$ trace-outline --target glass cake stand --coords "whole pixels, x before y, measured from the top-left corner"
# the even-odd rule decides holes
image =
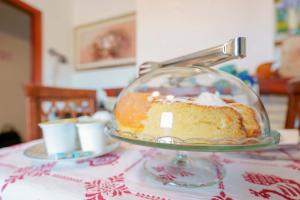
[[[146,170],[164,184],[176,185],[190,187],[207,186],[217,182],[224,177],[224,170],[217,160],[198,157],[202,154],[191,152],[222,152],[255,150],[267,148],[277,144],[280,138],[279,133],[270,129],[270,125],[267,113],[261,100],[255,92],[242,81],[234,76],[211,67],[226,61],[246,57],[245,38],[238,37],[221,45],[177,58],[162,62],[147,62],[140,66],[139,71],[140,76],[121,92],[114,109],[114,120],[107,128],[108,134],[115,138],[132,144],[172,150],[166,154],[151,155],[144,164]],[[245,138],[232,140],[227,138]],[[207,138],[219,138],[209,140]],[[193,138],[195,134],[198,138]]]
[[[280,133],[274,130],[269,132],[268,136],[257,138],[249,138],[239,141],[239,144],[229,144],[233,141],[218,141],[221,143],[228,143],[226,144],[205,144],[203,140],[199,139],[183,140],[172,137],[164,137],[154,138],[150,136],[141,134],[138,135],[126,132],[118,132],[111,123],[107,128],[107,133],[111,136],[119,140],[133,144],[163,149],[174,150],[169,152],[152,156],[144,163],[145,170],[155,177],[159,181],[165,185],[171,185],[187,187],[199,187],[212,185],[224,178],[225,171],[217,161],[211,158],[201,157],[189,152],[226,152],[243,151],[267,149],[279,143],[280,137]]]

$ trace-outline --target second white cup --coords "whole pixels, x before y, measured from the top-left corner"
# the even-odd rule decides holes
[[[104,151],[106,144],[107,141],[107,137],[104,132],[104,125],[101,123],[96,121],[94,122],[90,122],[84,121],[86,122],[80,122],[76,124],[78,130],[79,138],[81,146],[82,151],[92,151],[97,153],[102,152]]]

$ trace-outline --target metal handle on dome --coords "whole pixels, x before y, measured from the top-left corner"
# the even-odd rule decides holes
[[[170,66],[199,66],[208,67],[228,61],[234,59],[242,58],[246,56],[246,37],[236,37],[221,45],[220,45],[183,56],[161,62],[147,62],[143,64],[139,67],[139,75],[143,75],[155,69]]]

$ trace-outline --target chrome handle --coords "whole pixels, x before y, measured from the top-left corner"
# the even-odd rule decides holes
[[[153,70],[153,69],[170,66],[201,66],[208,67],[228,61],[234,59],[242,58],[246,56],[246,37],[237,37],[221,45],[207,49],[203,50],[190,54],[161,62],[147,62],[143,64],[139,67],[139,75],[143,75],[148,72]]]

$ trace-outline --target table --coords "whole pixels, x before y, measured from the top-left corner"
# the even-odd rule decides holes
[[[284,199],[291,200],[300,199],[300,162],[292,158],[300,155],[300,146],[295,150],[278,150],[274,156],[287,156],[291,160],[264,160],[251,158],[251,152],[245,155],[228,153],[192,153],[196,156],[207,156],[216,161],[216,171],[222,166],[226,171],[225,178],[218,183],[212,186],[199,188],[185,188],[163,185],[158,181],[149,176],[143,167],[143,162],[150,157],[163,151],[161,150],[125,144],[115,151],[100,157],[73,162],[47,162],[33,161],[23,156],[23,151],[28,147],[41,141],[38,140],[6,148],[0,149],[0,200],[17,200],[21,199],[36,200],[60,199],[77,200],[101,200],[105,199],[148,200],[191,200],[189,199],[205,200],[209,199],[214,200],[261,199]],[[172,179],[177,178],[160,166],[161,177],[165,179]],[[192,176],[192,174],[182,172],[182,176]]]

